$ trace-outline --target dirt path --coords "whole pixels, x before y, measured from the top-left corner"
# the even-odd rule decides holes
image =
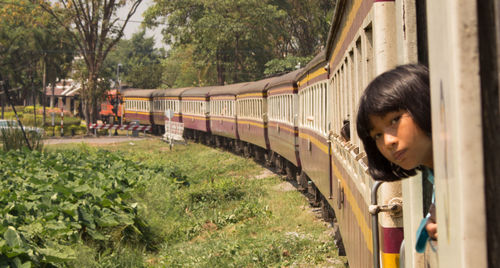
[[[74,143],[78,143],[101,144],[117,143],[124,142],[128,142],[142,140],[152,138],[145,136],[138,137],[126,136],[102,136],[98,137],[88,136],[82,136],[78,137],[50,138],[44,140],[44,144],[48,145],[57,144]]]

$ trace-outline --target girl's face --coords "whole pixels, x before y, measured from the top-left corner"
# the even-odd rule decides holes
[[[398,165],[406,170],[410,170],[420,165],[423,165],[433,169],[432,144],[432,140],[420,128],[406,110],[398,110],[386,114],[382,116],[372,115],[369,116],[373,128],[370,132],[370,136],[375,140],[377,147],[381,154],[391,162]]]

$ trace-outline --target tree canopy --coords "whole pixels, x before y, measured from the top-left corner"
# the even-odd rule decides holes
[[[74,54],[73,47],[73,41],[63,28],[53,17],[46,13],[32,1],[24,0],[4,2],[0,6],[0,49],[0,72],[5,79],[9,79],[11,87],[21,89],[17,95],[19,99],[31,102],[33,97],[38,97],[44,80],[54,83],[57,77],[64,78],[69,71]]]
[[[153,26],[161,23],[166,25],[163,32],[165,42],[175,49],[194,49],[192,62],[200,62],[215,69],[218,84],[231,83],[259,79],[264,76],[265,64],[272,59],[283,59],[289,56],[298,56],[305,57],[316,53],[326,40],[331,12],[334,6],[329,6],[330,1],[322,0],[309,0],[305,1],[291,0],[155,0],[155,4],[148,11],[145,18],[148,25]],[[200,79],[208,81],[211,79]]]
[[[136,88],[156,88],[162,85],[163,81],[163,74],[162,60],[165,56],[165,49],[158,49],[154,47],[154,37],[145,38],[145,29],[134,34],[130,40],[121,40],[117,45],[110,53],[105,63],[107,71],[112,71],[109,75],[114,80],[118,79],[115,75],[119,75],[121,81],[130,86]]]
[[[118,1],[114,0],[57,0],[56,4],[43,0],[40,5],[43,9],[53,16],[67,31],[74,39],[86,68],[81,73],[86,75],[86,77],[81,77],[81,83],[82,87],[80,94],[83,104],[83,110],[86,121],[89,123],[95,121],[97,112],[97,105],[104,92],[108,88],[100,86],[104,78],[102,76],[103,64],[108,54],[123,36],[123,31],[131,17],[136,11],[138,6],[143,0],[122,0]],[[116,13],[119,8],[124,6],[129,3],[129,9],[127,15],[123,18],[119,18]]]

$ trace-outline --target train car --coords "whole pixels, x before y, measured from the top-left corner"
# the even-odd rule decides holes
[[[134,122],[138,122],[142,125],[154,125],[153,116],[153,103],[152,94],[157,90],[153,89],[127,89],[124,93],[123,98],[125,105],[124,122],[129,123]]]
[[[191,88],[184,91],[180,94],[181,98],[181,108],[184,127],[184,133],[187,138],[195,139],[199,141],[203,141],[204,143],[209,144],[211,139],[210,134],[210,111],[209,92],[215,87],[207,87]]]
[[[181,104],[180,95],[186,90],[191,88],[187,88],[165,89],[157,90],[152,93],[153,105],[153,123],[157,128],[156,133],[160,133],[164,132],[164,127],[166,118],[165,113],[168,109],[174,112],[174,115],[171,122],[182,122]]]
[[[256,159],[261,161],[268,160],[269,157],[268,153],[270,148],[267,130],[267,95],[266,88],[268,84],[276,78],[269,78],[249,83],[239,89],[237,95],[237,114],[238,118],[237,123],[240,142],[239,148],[242,148],[245,156],[249,156],[253,155]]]
[[[327,71],[325,68],[326,61],[325,56],[325,51],[322,51],[311,60],[297,77],[298,91],[298,134],[299,154],[302,167],[302,171],[299,178],[299,184],[303,187],[312,188],[308,190],[315,196],[314,204],[326,201],[324,199],[332,196],[330,184],[330,145],[328,141],[328,107],[329,103],[327,97]]]
[[[409,35],[415,33],[415,22],[408,24],[403,23],[402,19],[414,19],[406,9],[415,10],[416,2],[406,0],[404,5],[393,1],[339,1],[334,15],[326,49],[328,76],[328,98],[330,119],[331,168],[331,179],[329,187],[325,192],[330,194],[329,202],[335,210],[346,252],[352,267],[398,267],[400,263],[400,252],[404,234],[401,206],[403,202],[401,182],[383,183],[375,183],[367,174],[367,160],[353,120],[356,116],[359,98],[367,85],[375,76],[394,67],[405,57],[415,57],[411,55],[410,48],[415,48],[415,42],[409,41]],[[380,207],[394,208],[388,211],[379,211]],[[406,12],[408,17],[402,16]]]
[[[209,93],[210,105],[210,128],[215,140],[214,141],[217,147],[222,147],[235,148],[235,141],[239,139],[237,128],[236,105],[236,96],[239,89],[248,83],[239,83],[230,85],[214,87]]]
[[[351,267],[498,267],[500,263],[498,255],[500,234],[498,225],[500,212],[498,206],[500,167],[498,130],[500,130],[498,86],[500,5],[495,1],[461,1],[362,1],[356,2],[338,1],[327,46],[329,97],[330,101],[332,157],[332,204],[342,204],[334,207]],[[396,183],[374,183],[365,173],[365,156],[360,140],[354,135],[356,112],[359,98],[366,85],[377,75],[398,65],[417,62],[430,66],[430,74],[436,207],[439,237],[437,241],[429,241],[424,254],[415,252],[416,231],[429,206],[432,190],[423,173]],[[379,204],[373,207],[403,205],[403,214],[384,211],[369,218],[370,195]],[[340,134],[347,121],[351,135],[347,139]],[[373,253],[373,260],[367,259],[368,253]]]
[[[299,171],[301,166],[298,148],[298,112],[298,96],[297,75],[303,71],[300,69],[284,75],[270,82],[267,88],[268,104],[268,128],[269,142],[271,153],[270,162],[274,164],[282,173],[286,173],[289,179],[295,179],[297,171]]]

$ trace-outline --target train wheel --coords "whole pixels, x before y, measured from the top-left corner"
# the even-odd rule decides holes
[[[271,158],[270,154],[272,153],[265,153],[264,156],[265,166],[270,167],[272,166],[272,164],[270,160]]]
[[[287,176],[287,180],[296,180],[297,174],[296,167],[291,163],[287,161],[286,164],[285,171]]]
[[[320,206],[321,198],[321,194],[317,187],[311,182],[312,183],[308,183],[308,191],[309,203],[314,207],[318,207]]]
[[[338,255],[341,256],[346,256],[346,253],[342,237],[340,231],[339,225],[336,223],[334,223],[334,243],[338,249]]]
[[[300,175],[300,176],[297,177],[297,182],[299,187],[298,188],[299,191],[304,192],[307,190],[308,186],[308,184],[307,175],[302,171]]]
[[[326,198],[323,197],[321,200],[321,210],[323,219],[328,222],[333,222],[335,218],[335,213],[334,211],[326,199]]]
[[[254,158],[256,162],[260,162],[262,161],[262,157],[260,148],[254,148],[253,153],[254,151]]]
[[[249,158],[251,156],[250,147],[248,144],[244,144],[243,149],[243,153],[244,157]]]

